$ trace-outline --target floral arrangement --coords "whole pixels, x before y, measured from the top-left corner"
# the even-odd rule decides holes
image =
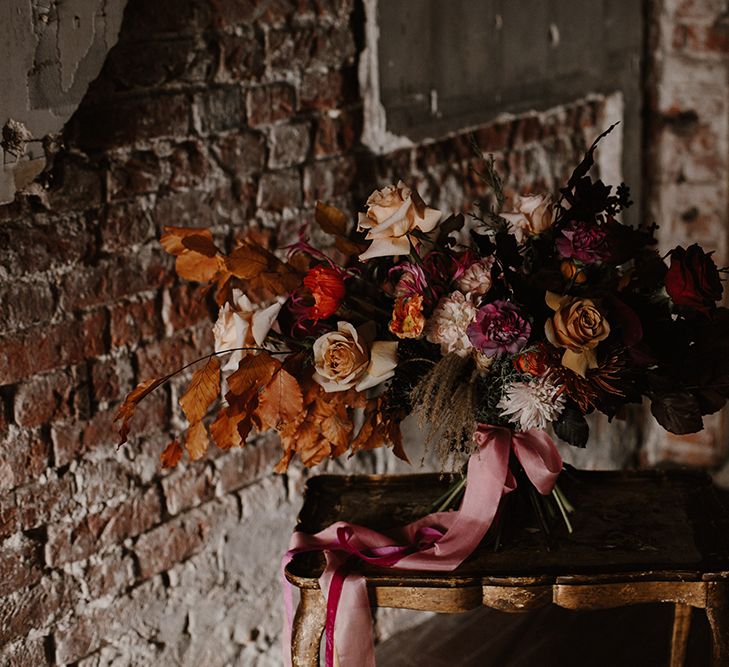
[[[679,435],[702,429],[702,416],[719,410],[729,395],[729,311],[716,305],[722,296],[721,271],[699,245],[675,248],[662,257],[656,248],[655,225],[632,228],[619,222],[619,214],[631,204],[625,184],[614,188],[590,177],[596,142],[555,199],[548,195],[515,196],[508,205],[491,158],[482,173],[494,194],[468,221],[462,214],[444,218],[403,182],[373,192],[354,226],[343,212],[318,202],[315,221],[333,240],[326,252],[311,245],[305,228],[282,257],[248,237],[227,254],[215,246],[210,230],[167,227],[160,242],[175,258],[180,277],[212,286],[219,309],[214,327],[215,353],[202,358],[180,403],[189,424],[184,446],[174,440],[162,454],[163,466],[174,466],[186,451],[192,460],[203,457],[211,439],[221,450],[243,446],[250,432],[276,429],[284,451],[275,471],[284,472],[296,454],[307,467],[346,453],[388,445],[404,460],[400,421],[413,412],[425,423],[434,415],[428,438],[444,454],[471,451],[475,433],[482,424],[522,431],[547,428],[572,446],[585,447],[589,433],[585,415],[596,410],[614,418],[627,404],[649,399],[653,416],[666,429]],[[122,441],[126,440],[136,404],[175,373],[141,383],[126,399],[119,411]]]

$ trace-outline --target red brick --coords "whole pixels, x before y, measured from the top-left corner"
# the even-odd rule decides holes
[[[171,474],[163,478],[161,482],[167,510],[171,515],[176,515],[214,497],[215,489],[212,472],[208,463],[192,463],[189,468],[176,470]]]
[[[168,185],[172,190],[188,189],[202,184],[210,170],[209,159],[203,144],[197,141],[190,141],[176,146],[168,159],[170,166],[170,179]]]
[[[114,401],[120,399],[133,388],[133,370],[131,366],[131,360],[129,356],[122,354],[122,356],[93,362],[91,369],[91,385],[93,393],[93,399],[94,403]]]
[[[353,63],[355,52],[354,35],[348,23],[334,23],[326,26],[307,24],[271,29],[266,32],[266,49],[268,65],[273,72],[289,73],[292,68],[303,70],[315,66],[337,68]]]
[[[85,389],[86,378],[79,375],[79,370],[75,368],[58,370],[34,377],[18,386],[15,393],[14,402],[15,423],[23,427],[34,427],[49,422],[65,418],[76,414],[74,407],[74,398],[76,393]]]
[[[157,298],[143,296],[134,301],[124,302],[113,306],[110,310],[110,330],[112,347],[119,347],[136,344],[141,341],[157,337],[162,329],[162,320]]]
[[[205,326],[202,332],[198,330],[185,330],[166,337],[160,341],[151,343],[139,349],[136,353],[138,368],[138,376],[141,380],[153,377],[160,377],[181,368],[182,366],[199,358],[209,350],[212,339],[211,326]]]
[[[23,329],[36,324],[45,324],[51,320],[55,311],[55,298],[48,282],[11,282],[0,286],[0,331],[7,332]]]
[[[197,0],[176,0],[171,3],[157,2],[153,3],[141,2],[131,2],[126,10],[124,18],[125,24],[124,34],[136,41],[146,36],[151,37],[171,33],[194,33],[201,32],[211,26],[212,3],[201,3]]]
[[[72,211],[85,210],[99,206],[102,199],[102,185],[101,170],[99,165],[80,162],[74,159],[63,156],[54,162],[52,187],[48,191],[47,197],[49,206],[54,212],[67,210]]]
[[[46,437],[40,432],[33,430],[24,430],[17,434],[11,434],[4,442],[0,441],[0,449],[4,453],[0,467],[0,492],[9,490],[34,480],[46,470],[48,463],[50,447]]]
[[[134,547],[134,552],[137,558],[142,578],[147,578],[167,570],[198,552],[203,546],[210,530],[209,520],[204,513],[193,510],[140,536]]]
[[[92,253],[95,246],[95,238],[84,220],[72,217],[62,219],[37,215],[30,221],[13,221],[0,225],[0,273],[4,268],[8,275],[15,276],[22,272],[28,274],[79,262]]]
[[[209,322],[212,327],[211,312],[207,297],[209,290],[204,286],[182,282],[170,288],[165,295],[163,316],[166,326],[175,330],[180,330],[202,322]]]
[[[114,500],[127,495],[134,488],[134,484],[121,461],[113,459],[104,459],[97,461],[83,460],[74,472],[77,482],[78,492],[85,500],[85,505],[89,507]]]
[[[65,589],[63,580],[53,579],[42,579],[39,584],[15,593],[0,600],[0,645],[11,642],[16,639],[27,635],[32,629],[45,627],[54,621],[61,611],[65,604],[70,604],[72,599],[71,593]]]
[[[161,505],[159,495],[156,489],[152,488],[144,492],[132,497],[122,504],[85,517],[78,522],[56,522],[48,527],[47,557],[49,566],[54,567],[86,558],[107,546],[120,543],[149,529],[161,520]]]
[[[64,466],[71,462],[82,450],[82,437],[83,425],[75,419],[74,421],[60,422],[52,425],[51,430],[51,439],[53,454],[53,458],[55,466],[60,467]]]
[[[331,201],[340,196],[348,195],[352,190],[356,172],[354,160],[350,157],[343,157],[320,161],[306,167],[304,171],[304,200],[307,205],[313,205],[316,200]]]
[[[222,132],[241,128],[245,120],[244,104],[241,89],[237,86],[209,89],[195,97],[195,106],[198,118],[197,122],[199,130],[205,134]]]
[[[257,203],[260,208],[271,211],[280,211],[286,208],[299,208],[302,203],[302,192],[301,175],[297,169],[290,169],[264,174],[260,179]]]
[[[314,156],[319,157],[330,157],[351,151],[360,139],[361,133],[361,116],[357,114],[351,114],[347,112],[342,112],[334,116],[327,114],[317,118],[314,145]]]
[[[89,592],[89,598],[94,599],[112,593],[117,593],[134,583],[134,570],[132,557],[124,553],[121,548],[115,548],[114,550],[91,556],[82,569],[82,582]]]
[[[263,42],[261,34],[250,25],[245,25],[233,34],[225,33],[218,35],[217,44],[224,70],[217,75],[236,82],[248,82],[258,80],[264,71]],[[230,5],[235,3],[224,3]]]
[[[242,178],[260,172],[265,163],[266,150],[264,137],[261,133],[247,131],[227,135],[218,139],[213,146],[213,150],[221,166],[228,173]]]
[[[274,168],[289,167],[300,164],[305,161],[308,155],[311,142],[311,125],[307,122],[296,122],[298,123],[283,124],[275,126],[271,129],[269,142],[271,147],[269,159],[269,167]]]
[[[251,127],[272,123],[290,118],[293,113],[295,104],[293,87],[288,84],[276,83],[254,88],[247,92],[246,103],[248,122]]]
[[[138,405],[131,423],[132,427],[130,437],[145,437],[169,430],[170,410],[169,395],[166,387],[162,386],[143,399]],[[91,422],[84,433],[84,448],[88,450],[118,444],[118,423],[113,426],[111,422],[115,411],[107,410],[97,416],[104,416],[100,426],[96,425],[93,431],[93,438],[90,434]],[[131,447],[136,445],[131,444],[126,446]],[[109,427],[104,427],[107,422]]]
[[[4,597],[16,591],[36,583],[41,577],[43,564],[42,547],[37,543],[19,535],[2,543],[0,547],[0,597]]]
[[[0,664],[16,667],[40,667],[52,664],[46,653],[44,637],[32,639],[25,637],[0,649]]]
[[[95,106],[81,106],[67,126],[68,138],[71,143],[89,151],[102,150],[117,146],[131,146],[151,139],[184,135],[189,132],[190,102],[185,94],[170,94],[164,95],[122,99]]]
[[[232,450],[223,455],[216,463],[219,473],[220,484],[224,493],[229,493],[244,487],[269,474],[275,463],[281,458],[281,447],[277,437],[273,436],[268,437],[264,436],[254,444],[249,444],[241,449]]]
[[[132,246],[144,243],[156,238],[156,231],[151,212],[147,204],[141,201],[135,201],[111,206],[103,211],[100,217],[99,224],[102,241],[102,249],[107,252],[128,252]]]
[[[210,75],[213,65],[213,54],[206,44],[197,38],[175,39],[127,42],[123,41],[110,51],[105,64],[105,77],[107,84],[114,83],[110,91],[127,91],[153,87],[161,87],[167,84],[194,83],[204,82]]]
[[[89,357],[98,356],[105,351],[106,314],[102,311],[95,311],[84,315],[77,319],[69,320],[49,327],[36,327],[28,329],[21,334],[12,334],[0,337],[0,348],[4,351],[0,357],[0,385],[11,384],[37,373],[78,363]]]
[[[61,477],[51,477],[45,483],[35,482],[18,488],[15,493],[18,510],[19,523],[23,529],[33,528],[57,521],[70,513],[74,508],[76,503],[73,497],[75,493],[75,485],[71,475],[67,474]]]
[[[125,199],[136,195],[155,192],[165,180],[164,165],[157,154],[152,151],[134,151],[128,156],[124,156],[112,160],[109,171],[109,196],[111,200]]]
[[[168,258],[164,258],[160,248],[151,253],[141,253],[130,255],[118,255],[102,261],[97,265],[79,269],[65,276],[61,283],[61,304],[68,311],[105,304],[160,286],[160,279],[167,274],[166,262]]]
[[[278,24],[286,22],[296,14],[299,15],[306,10],[308,3],[303,0],[270,0],[266,2],[260,2],[260,0],[237,0],[233,2],[219,2],[214,5],[214,11],[213,20],[218,27],[226,27],[241,24],[248,24],[254,21],[267,25]]]
[[[18,508],[13,494],[0,496],[0,540],[17,533],[20,528],[18,514]]]
[[[326,110],[338,108],[358,101],[358,84],[357,71],[353,68],[330,70],[310,70],[303,73],[302,80],[299,90],[299,107],[304,110]]]

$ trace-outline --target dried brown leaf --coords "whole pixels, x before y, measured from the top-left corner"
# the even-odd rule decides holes
[[[127,396],[114,417],[115,422],[121,419],[123,424],[119,427],[120,441],[120,445],[126,443],[130,428],[129,423],[139,402],[150,393],[168,379],[167,377],[148,379],[137,385]]]
[[[207,451],[209,444],[208,434],[205,426],[200,420],[189,427],[185,447],[190,457],[194,461],[199,460]]]
[[[347,233],[347,227],[348,217],[344,212],[337,208],[317,200],[315,207],[315,219],[321,229],[327,233],[337,236],[345,236]]]
[[[296,420],[301,414],[303,410],[303,398],[301,389],[296,378],[285,370],[281,368],[259,394],[258,405],[255,414],[260,422],[262,428],[278,428],[282,425]]]
[[[211,355],[203,367],[194,373],[186,393],[178,400],[188,420],[191,424],[202,420],[213,401],[218,397],[220,390],[220,363],[217,357]]]
[[[270,382],[274,375],[281,367],[281,363],[275,359],[267,352],[262,351],[257,354],[244,356],[241,360],[237,369],[227,379],[228,386],[231,393],[241,397],[257,391]]]
[[[160,458],[163,468],[171,468],[177,466],[181,459],[183,454],[183,450],[180,444],[177,440],[172,440],[168,445],[162,453],[161,452]]]
[[[210,433],[213,440],[219,449],[226,450],[241,446],[243,441],[238,430],[238,422],[243,419],[244,415],[237,415],[231,414],[230,407],[228,406],[221,409],[216,418],[210,427]]]

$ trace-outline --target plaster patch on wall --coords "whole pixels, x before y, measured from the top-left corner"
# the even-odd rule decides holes
[[[359,67],[359,77],[360,91],[363,103],[363,112],[364,120],[362,136],[362,142],[376,154],[385,154],[403,148],[413,147],[413,142],[405,136],[399,136],[387,131],[387,120],[385,108],[381,101],[378,45],[380,32],[378,22],[377,6],[379,0],[364,0],[365,14],[365,46],[360,56]]]
[[[121,25],[126,0],[3,0],[2,17],[0,21],[0,60],[4,66],[0,72],[0,128],[12,121],[22,124],[29,131],[29,138],[24,139],[22,151],[3,142],[0,147],[0,204],[12,201],[16,191],[22,190],[34,180],[47,164],[43,139],[59,132],[80,103],[90,82],[98,76],[109,49],[116,43]]]
[[[613,130],[610,135],[601,141],[598,149],[595,153],[595,157],[601,179],[604,183],[616,186],[624,181],[623,169],[624,125],[624,101],[622,92],[618,91],[605,97],[603,116],[606,125],[605,129],[614,123],[621,121]]]

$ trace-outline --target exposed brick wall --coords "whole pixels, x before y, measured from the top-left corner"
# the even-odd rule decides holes
[[[722,0],[656,0],[652,5],[650,48],[653,55],[650,74],[647,183],[650,215],[661,225],[659,239],[664,249],[696,242],[716,251],[715,258],[719,266],[729,266],[729,6]],[[706,431],[683,437],[668,434],[649,421],[646,429],[643,459],[648,464],[670,461],[692,465],[715,466],[724,459],[729,448],[729,413],[725,410],[705,418]]]
[[[298,467],[281,479],[268,474],[277,456],[276,442],[264,437],[255,444],[162,474],[158,457],[173,431],[183,426],[175,406],[181,382],[158,391],[139,408],[130,443],[118,451],[111,418],[124,393],[142,379],[178,367],[210,349],[210,305],[195,286],[179,283],[157,240],[164,225],[210,226],[221,244],[253,225],[287,242],[302,221],[310,220],[317,197],[353,211],[373,187],[400,177],[412,179],[427,199],[446,210],[468,207],[484,188],[469,170],[471,154],[465,137],[459,136],[375,158],[361,147],[361,105],[355,73],[361,15],[353,0],[275,0],[266,3],[243,0],[129,0],[119,41],[65,132],[67,149],[58,157],[44,194],[27,195],[0,209],[0,631],[0,664],[278,665],[279,610],[276,565],[294,521],[303,476]],[[481,147],[495,153],[511,189],[552,189],[571,169],[587,144],[609,121],[598,97],[542,114],[531,114],[478,129]],[[371,469],[382,461],[373,457],[348,464]]]

